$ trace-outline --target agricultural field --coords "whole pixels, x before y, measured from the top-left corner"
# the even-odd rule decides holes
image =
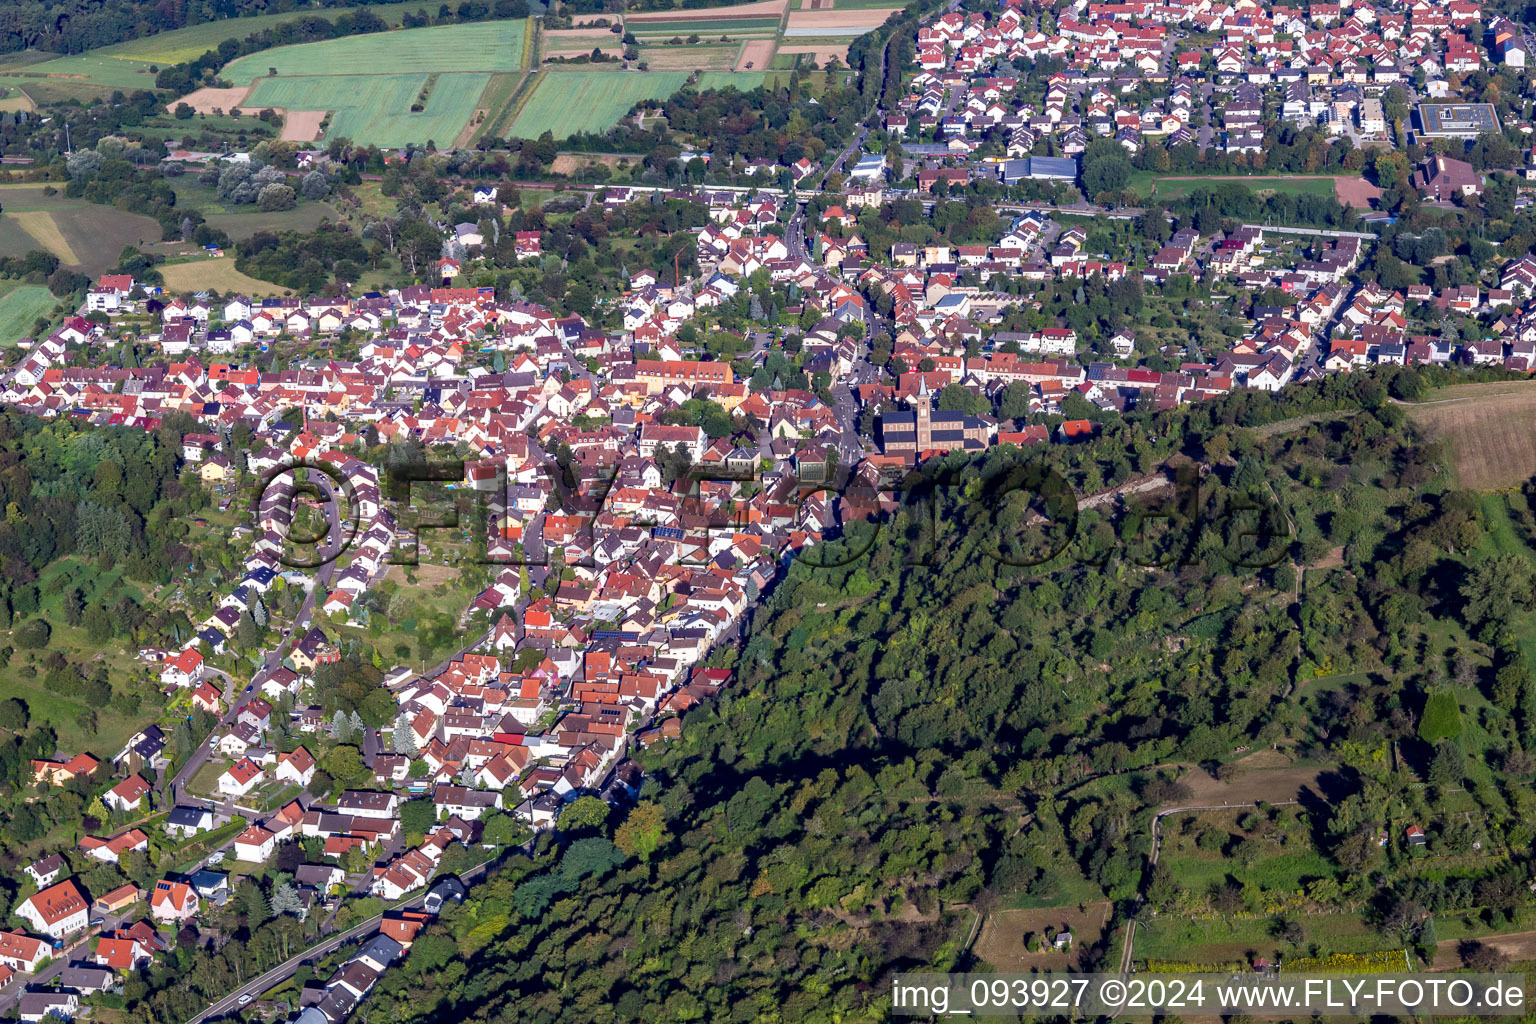
[[[205,257],[197,258],[184,262],[164,265],[159,268],[163,276],[165,289],[172,292],[190,292],[212,289],[224,294],[238,293],[250,296],[263,296],[285,294],[288,290],[278,285],[251,277],[236,270],[234,257],[226,255],[212,258]]]
[[[154,89],[155,72],[151,70],[152,62],[105,56],[96,51],[83,54],[59,57],[15,72],[4,72],[28,79],[45,79],[60,78],[98,87],[129,89]]]
[[[756,2],[689,10],[660,10],[630,13],[624,16],[626,25],[648,21],[663,21],[684,18],[699,20],[710,20],[722,18],[763,17],[781,17],[789,6],[788,0],[756,0]]]
[[[689,75],[682,71],[660,71],[643,74],[587,71],[569,71],[544,75],[512,124],[510,134],[515,137],[536,138],[546,130],[551,131],[558,140],[579,132],[602,132],[613,126],[639,101],[663,99],[682,88]],[[706,72],[700,76],[699,86],[703,89],[732,87],[751,90],[762,83],[763,75],[759,73]]]
[[[489,134],[493,136],[499,135],[503,125],[504,116],[525,77],[523,73],[503,73],[492,75],[481,95],[469,122],[455,143],[455,148],[469,145],[480,137]]]
[[[127,41],[77,55],[66,56],[30,51],[9,55],[0,64],[0,75],[21,78],[31,101],[40,102],[95,99],[115,89],[154,88],[155,73],[162,67],[194,59],[228,39],[235,39],[301,17],[335,18],[347,8],[331,8],[222,20]],[[410,1],[369,7],[369,11],[392,25],[398,25],[406,12],[421,9],[422,4]]]
[[[439,26],[357,36],[272,49],[238,59],[226,67],[221,75],[235,85],[249,84],[276,71],[277,77],[364,76],[467,72],[502,72],[522,70],[525,63],[526,20],[506,20],[471,24]],[[294,109],[318,109],[324,105],[317,101],[296,105]],[[276,104],[251,100],[252,105],[267,106]]]
[[[1519,486],[1536,474],[1536,380],[1458,385],[1432,392],[1425,401],[1407,406],[1408,414],[1431,435],[1448,443],[1459,486],[1480,491]]]
[[[257,83],[244,105],[299,111],[323,109],[331,113],[328,135],[347,137],[359,143],[394,148],[430,140],[447,148],[473,116],[480,98],[492,76],[488,74],[439,74],[421,113],[411,113],[411,107],[427,84],[428,74],[378,75],[336,75],[266,78]]]
[[[195,59],[227,39],[238,38],[301,18],[320,17],[332,21],[347,8],[307,8],[301,11],[220,20],[162,33],[105,47],[92,52],[100,55],[157,62],[163,65],[181,63]],[[399,25],[404,14],[423,8],[421,2],[406,2],[369,6],[366,10],[392,25]]]
[[[741,44],[711,46],[699,44],[682,46],[644,46],[639,49],[640,60],[646,63],[652,72],[678,70],[687,71],[697,69],[708,71],[730,71],[735,68]]]
[[[23,285],[17,284],[0,297],[0,347],[13,347],[19,339],[33,335],[33,325],[37,318],[50,315],[58,301],[47,288],[39,285]]]
[[[638,37],[678,35],[685,38],[695,33],[703,37],[716,37],[721,34],[742,35],[771,35],[777,32],[780,23],[778,18],[742,18],[738,19],[715,19],[652,21],[637,21],[630,19],[626,21],[626,29]]]
[[[0,203],[5,211],[0,216],[0,256],[15,256],[39,248],[52,252],[65,266],[95,276],[115,265],[118,254],[124,245],[137,245],[159,240],[161,233],[160,224],[148,217],[65,197],[62,193],[51,196],[44,195],[44,185],[0,185]]]
[[[900,8],[887,6],[856,9],[826,9],[790,11],[783,34],[786,38],[858,36],[883,24],[891,14],[899,12]]]
[[[20,86],[0,86],[0,111],[12,111],[23,110],[30,111],[36,109],[36,104],[25,92]]]
[[[496,113],[489,104],[504,104],[515,89],[505,76],[524,67],[530,23],[522,19],[405,30],[277,48],[239,59],[224,69],[224,76],[247,94],[221,89],[216,96],[193,95],[200,107],[276,108],[288,115],[283,137],[308,142],[319,137],[322,114],[330,115],[329,133],[388,148],[430,141],[447,148]]]
[[[846,67],[848,46],[844,44],[807,44],[802,43],[793,45],[780,45],[772,67],[778,69],[791,70],[807,61],[814,61],[818,67],[825,67],[834,59]]]

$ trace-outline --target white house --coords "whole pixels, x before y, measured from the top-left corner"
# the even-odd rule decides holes
[[[203,656],[197,650],[189,648],[173,659],[165,663],[160,676],[161,682],[167,686],[186,687],[194,686],[203,679],[205,669]]]
[[[307,786],[313,778],[316,768],[316,763],[313,757],[304,747],[300,746],[294,752],[279,756],[274,775],[280,781]]]
[[[61,938],[87,927],[89,905],[84,895],[72,879],[66,879],[42,890],[29,897],[13,909],[13,913],[29,923],[34,930],[55,938]]]
[[[218,780],[218,791],[222,794],[237,797],[244,797],[258,786],[265,779],[265,772],[248,758],[243,758],[222,774]]]
[[[102,798],[105,805],[112,809],[125,812],[138,810],[151,788],[148,782],[135,773],[107,791]]]
[[[264,863],[272,854],[276,845],[276,836],[261,825],[252,824],[235,839],[234,850],[237,860],[254,863]]]

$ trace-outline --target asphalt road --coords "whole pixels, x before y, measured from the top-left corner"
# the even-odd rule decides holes
[[[384,915],[377,915],[299,953],[236,989],[197,1015],[189,1019],[184,1024],[200,1024],[204,1021],[235,1013],[266,991],[287,980],[304,964],[318,960],[350,942],[370,936],[378,930]],[[466,871],[458,877],[467,885],[484,875],[495,861],[491,861]],[[427,893],[423,893],[404,903],[396,905],[393,910],[420,909]]]
[[[233,725],[241,711],[253,696],[257,695],[261,684],[270,673],[280,666],[290,647],[308,630],[313,614],[316,597],[321,585],[328,584],[337,569],[334,561],[328,561],[317,572],[317,584],[309,590],[296,615],[292,629],[275,647],[265,653],[261,667],[254,675],[248,688],[250,693],[238,688],[238,683],[221,670],[209,669],[226,680],[225,698],[228,708],[219,723],[226,728]],[[221,729],[216,728],[169,780],[162,780],[160,787],[161,800],[169,792],[172,803],[180,802],[184,786],[211,757]],[[341,544],[342,529],[338,499],[327,478],[319,474],[310,474],[329,496],[325,509],[330,528],[322,553],[325,558],[334,558]]]

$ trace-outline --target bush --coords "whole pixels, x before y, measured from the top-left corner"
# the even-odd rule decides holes
[[[1445,739],[1451,739],[1461,736],[1463,725],[1458,702],[1454,693],[1444,688],[1437,688],[1428,695],[1419,723],[1418,734],[1425,742],[1433,744]]]
[[[290,209],[295,206],[295,192],[290,186],[274,183],[262,188],[258,196],[257,204],[259,209],[266,212],[278,211]]]
[[[17,646],[23,649],[41,649],[47,647],[51,634],[51,628],[47,622],[41,619],[30,619],[13,630],[13,637]]]

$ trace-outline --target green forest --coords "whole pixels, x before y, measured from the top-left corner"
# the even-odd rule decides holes
[[[531,851],[516,850],[418,940],[401,967],[387,972],[360,1012],[397,1021],[840,1021],[881,1019],[893,971],[990,967],[967,943],[976,916],[1012,907],[1071,907],[1108,902],[1114,925],[1076,950],[1075,966],[1115,965],[1119,928],[1140,898],[1162,911],[1164,933],[1185,921],[1253,936],[1255,949],[1318,958],[1339,950],[1405,949],[1431,963],[1440,940],[1464,936],[1463,955],[1499,963],[1475,938],[1528,919],[1536,702],[1526,651],[1532,639],[1532,494],[1489,497],[1456,490],[1441,447],[1418,434],[1396,399],[1441,382],[1437,370],[1342,375],[1275,395],[1247,392],[1192,408],[1110,421],[1086,444],[930,460],[895,517],[802,556],[771,595],[741,651],[716,658],[736,673],[721,698],[686,713],[681,738],[639,754],[648,774],[636,806],[609,811],[599,800],[575,801]],[[1224,778],[1253,749],[1316,768],[1316,783],[1295,807],[1257,804],[1225,821],[1171,824],[1173,866],[1147,870],[1151,813],[1186,798],[1196,777]],[[198,1006],[202,954],[153,976],[128,1007],[150,1019],[176,1019]],[[1165,470],[1179,482],[1116,505],[1086,497]],[[233,933],[241,943],[271,943],[261,920]],[[1405,822],[1424,826],[1427,850],[1401,842]],[[1442,870],[1425,871],[1418,857],[1444,858]],[[1520,537],[1513,554],[1490,539]],[[1178,951],[1198,960],[1199,936]]]

